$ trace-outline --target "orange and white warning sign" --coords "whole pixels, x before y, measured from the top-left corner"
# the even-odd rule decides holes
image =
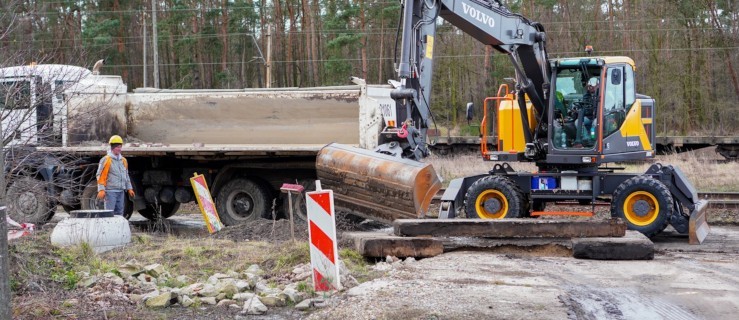
[[[321,291],[340,290],[341,288],[338,267],[338,256],[335,220],[333,190],[320,190],[306,193],[306,205],[309,223],[310,253],[314,287],[314,291]],[[319,189],[320,184],[316,184]]]
[[[208,229],[209,233],[214,233],[220,230],[224,227],[220,220],[213,200],[210,193],[204,176],[195,173],[195,176],[190,178],[191,183],[201,212],[202,213]]]

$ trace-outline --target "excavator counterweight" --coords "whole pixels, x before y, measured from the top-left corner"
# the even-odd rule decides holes
[[[427,211],[434,195],[441,189],[441,183],[433,167],[429,164],[335,143],[322,148],[317,157],[317,174],[323,188],[333,190],[337,206],[363,217],[387,223],[403,218],[416,218],[423,217]]]

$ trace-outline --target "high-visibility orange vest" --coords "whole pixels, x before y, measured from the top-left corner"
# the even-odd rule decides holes
[[[106,161],[104,162],[103,169],[97,182],[100,185],[107,186],[107,181],[109,169],[112,162],[112,158],[108,155],[106,155]],[[124,166],[125,169],[128,170],[127,160],[123,157],[122,159]]]

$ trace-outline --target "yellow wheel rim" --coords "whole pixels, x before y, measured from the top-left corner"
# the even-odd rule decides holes
[[[508,203],[506,198],[500,191],[496,190],[485,190],[477,197],[475,205],[477,216],[483,219],[499,219],[504,218],[508,210]],[[485,202],[492,199],[497,199],[500,204],[500,209],[495,212],[490,212],[486,210],[484,206]]]
[[[637,191],[630,194],[625,200],[623,207],[623,211],[627,220],[631,223],[638,226],[646,226],[652,223],[657,219],[659,212],[659,204],[656,198],[651,193],[644,191]]]

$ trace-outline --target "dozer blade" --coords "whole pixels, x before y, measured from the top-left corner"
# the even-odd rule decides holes
[[[364,149],[333,143],[322,148],[317,157],[316,167],[318,176],[323,188],[333,190],[337,207],[363,217],[386,223],[402,218],[423,218],[428,209],[433,197],[441,187],[440,179],[431,165],[411,160],[398,158]]]
[[[705,239],[710,232],[710,228],[707,222],[706,212],[708,207],[708,200],[701,200],[696,203],[695,208],[690,214],[689,225],[689,244],[701,244]]]

